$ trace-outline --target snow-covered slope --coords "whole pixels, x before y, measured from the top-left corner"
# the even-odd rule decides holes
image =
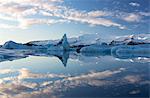
[[[3,46],[2,44],[2,48],[7,49],[46,49],[46,46],[35,45],[29,44],[24,44],[18,43],[11,41],[6,42]]]
[[[25,49],[30,48],[28,46],[18,43],[11,41],[9,41],[5,43],[2,47],[2,48],[9,49]]]
[[[68,42],[70,45],[70,46],[85,45],[94,44],[100,42],[100,36],[96,34],[84,34],[86,35],[82,35],[78,37],[68,38],[67,37]],[[46,45],[48,46],[53,45],[57,45],[55,44],[59,43],[60,39],[56,40],[51,40],[37,41],[33,41],[29,42],[30,44],[41,45]]]
[[[110,45],[124,45],[128,44],[130,45],[137,44],[141,44],[150,43],[150,34],[140,34],[136,35],[131,35],[118,37],[111,42]],[[100,35],[96,34],[85,34],[78,37],[68,38],[67,37],[68,42],[70,45],[71,46],[87,45],[97,44],[100,45],[102,41],[101,42],[101,38]],[[57,40],[50,40],[38,41],[34,41],[28,43],[30,44],[39,45],[50,46],[57,45],[55,44],[59,43],[60,40],[59,39]]]
[[[89,45],[93,44],[100,43],[100,36],[97,34],[86,34],[81,36],[80,36],[77,38],[75,43],[71,43],[71,45]]]
[[[109,44],[113,45],[134,45],[141,44],[150,43],[150,34],[138,34],[136,35],[131,35],[118,37]]]

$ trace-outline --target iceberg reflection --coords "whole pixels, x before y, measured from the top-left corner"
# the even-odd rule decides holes
[[[12,50],[2,49],[4,50],[0,50],[0,62],[6,61],[10,61],[20,59],[25,58],[29,56],[40,56],[51,57],[53,56],[59,58],[59,59],[62,63],[64,66],[65,67],[67,66],[67,62],[69,58],[72,59],[76,59],[82,57],[82,56],[87,57],[96,57],[94,58],[100,57],[98,58],[105,56],[111,56],[119,60],[123,60],[122,61],[126,60],[134,62],[149,62],[150,55],[149,54],[149,53],[134,52],[126,53],[122,53],[100,52],[96,53],[90,52],[84,52],[78,53],[70,51],[49,51],[42,49],[41,51],[40,49],[38,50]],[[78,59],[81,60],[83,59]]]
[[[53,69],[48,69],[47,66],[43,73],[43,68],[39,71],[35,71],[35,68],[31,68],[32,66],[25,68],[22,67],[18,68],[8,67],[0,69],[0,98],[54,98],[73,97],[71,96],[77,97],[94,96],[89,93],[83,93],[86,92],[93,91],[92,93],[96,92],[95,97],[111,97],[115,96],[122,97],[122,95],[131,96],[148,96],[148,86],[150,83],[148,79],[148,72],[147,65],[140,62],[149,62],[148,59],[150,59],[146,56],[141,57],[141,53],[139,56],[131,56],[124,58],[124,56],[113,56],[111,52],[95,53],[85,52],[81,53],[62,51],[48,51],[43,49],[41,50],[33,50],[35,51],[27,50],[1,50],[0,55],[0,62],[12,60],[20,59],[31,56],[46,57],[48,58],[55,57],[59,59],[65,67],[67,66],[68,59],[70,59],[74,62],[75,61],[82,61],[85,66],[80,66],[76,64],[75,66],[70,66],[64,69],[64,73],[62,70],[57,72],[53,71]],[[139,66],[135,64],[135,66],[115,66],[109,66],[109,68],[102,68],[107,64],[101,65],[104,58],[106,63],[109,58],[107,57],[113,57],[114,62],[113,63],[114,65],[118,64],[116,62],[116,58],[120,60],[128,60],[133,62],[137,62],[144,66]],[[71,72],[67,73],[67,68],[71,68],[72,74]],[[79,72],[82,67],[84,71]],[[78,72],[76,74],[76,69],[73,68],[77,68]],[[125,61],[121,64],[127,64]],[[40,64],[36,66],[41,68]],[[51,62],[46,65],[50,66]],[[56,66],[55,70],[59,70]],[[98,65],[95,64],[97,61]],[[54,59],[53,63],[56,61]],[[120,88],[122,89],[120,92]],[[88,63],[91,62],[92,64]],[[48,60],[49,63],[49,59]]]

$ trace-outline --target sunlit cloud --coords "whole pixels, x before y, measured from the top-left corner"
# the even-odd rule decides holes
[[[112,16],[116,13],[114,12],[112,12],[103,10],[99,10],[87,11],[77,10],[73,8],[68,7],[63,5],[62,7],[61,2],[62,4],[63,0],[48,0],[44,1],[38,0],[21,0],[23,1],[17,0],[13,0],[7,1],[1,0],[0,3],[0,10],[1,14],[0,15],[0,19],[9,20],[11,21],[14,20],[18,22],[18,25],[15,26],[13,25],[0,24],[5,28],[20,28],[25,29],[33,25],[40,24],[48,24],[64,23],[68,22],[68,23],[72,22],[76,22],[88,24],[92,26],[98,26],[113,27],[117,27],[121,29],[125,29],[128,27],[121,25],[123,24],[117,23],[115,22],[110,19],[104,18],[108,16]],[[141,21],[143,15],[144,16],[149,16],[149,14],[145,12],[135,13],[126,13],[120,12],[118,13],[122,13],[120,17],[124,20],[128,22],[137,22]],[[138,5],[135,3],[130,3],[130,5]],[[42,18],[36,17],[32,17],[35,16],[42,16]],[[118,17],[114,17],[112,18],[116,18]]]
[[[18,28],[16,26],[12,25],[4,24],[0,24],[0,28],[3,29],[1,28],[6,29],[11,29]]]
[[[0,69],[0,74],[6,74],[14,72],[13,70],[9,69]]]
[[[150,12],[139,12],[139,14],[143,16],[148,16],[146,17],[150,16]]]
[[[107,11],[100,10],[86,11],[78,10],[64,6],[63,6],[60,4],[64,1],[62,0],[22,0],[10,0],[4,1],[6,0],[0,0],[0,9],[1,15],[0,13],[1,19],[11,20],[15,19],[18,23],[19,24],[14,27],[13,25],[11,26],[6,26],[3,28],[22,28],[24,29],[30,26],[37,24],[51,24],[67,22],[76,22],[85,23],[93,26],[98,25],[96,26],[117,27],[121,29],[125,29],[126,27],[121,25],[121,24],[114,22],[112,20],[104,18],[104,16],[109,16],[111,13]],[[42,16],[42,18],[32,17],[36,15],[37,16],[43,15]],[[7,19],[4,17],[7,16]],[[47,18],[45,17],[48,16]]]
[[[78,86],[82,86],[86,85],[97,86],[111,85],[112,84],[111,81],[108,81],[104,80],[104,79],[120,73],[125,70],[125,68],[121,68],[117,70],[111,71],[112,70],[107,70],[100,72],[93,72],[86,74],[75,76],[66,75],[60,74],[49,74],[51,73],[45,74],[33,73],[27,69],[25,68],[18,70],[14,70],[20,74],[18,76],[3,78],[5,79],[0,79],[3,82],[0,82],[0,97],[12,97],[13,95],[13,98],[25,98],[22,96],[25,96],[29,98],[38,98],[41,96],[45,97],[43,98],[48,98],[51,96],[54,98],[59,96],[55,93],[59,93],[60,96],[61,94],[61,92],[66,90],[69,89],[74,88]],[[61,79],[54,81],[44,81],[41,83],[32,82],[22,81],[25,79],[49,78],[53,78],[59,77],[63,79]],[[7,68],[6,73],[10,71]],[[8,83],[4,81],[12,81]],[[42,89],[39,89],[40,88]]]
[[[53,98],[57,98],[62,95],[60,94],[63,92],[73,88],[85,86],[92,86],[97,87],[106,86],[110,86],[115,84],[119,85],[131,83],[146,83],[147,85],[147,82],[143,81],[141,81],[142,79],[141,75],[130,75],[123,77],[118,78],[120,79],[115,80],[111,80],[107,81],[107,78],[110,78],[115,76],[127,70],[125,68],[121,68],[114,70],[106,70],[98,72],[96,71],[90,72],[86,74],[82,74],[74,76],[61,74],[54,74],[50,73],[44,74],[38,73],[34,73],[29,70],[25,68],[23,68],[18,70],[13,70],[7,69],[3,72],[1,73],[8,73],[12,71],[15,72],[19,72],[19,74],[13,77],[9,77],[3,78],[0,79],[0,97],[3,98],[7,97],[14,98],[27,98],[25,97],[32,98],[40,98],[41,96],[45,98],[49,98],[49,97]],[[35,82],[30,82],[24,80],[26,79],[40,79],[38,78],[44,79],[41,83]],[[139,93],[139,90],[134,90],[130,92],[128,93],[130,94],[134,94]],[[50,80],[53,78],[61,78],[57,80]],[[51,79],[47,81],[43,78]],[[9,82],[4,82],[6,81],[11,81]],[[58,94],[59,92],[59,96]]]
[[[135,2],[131,2],[128,4],[134,7],[139,7],[140,5],[140,4]]]
[[[136,94],[140,93],[140,90],[136,89],[138,90],[134,90],[130,92],[128,93],[130,94]]]
[[[18,79],[22,79],[31,78],[55,78],[53,77],[58,78],[63,78],[68,77],[62,74],[59,75],[55,74],[36,74],[38,73],[35,74],[31,72],[27,69],[25,68],[23,68],[19,70],[20,74],[18,77]]]
[[[141,21],[141,16],[138,14],[131,13],[129,14],[122,19],[126,21],[129,22],[137,22]]]
[[[140,81],[141,80],[140,76],[136,75],[138,76],[132,75],[130,75],[123,78],[128,81],[130,83],[136,83]]]

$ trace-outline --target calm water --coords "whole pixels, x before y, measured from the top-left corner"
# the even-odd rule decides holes
[[[66,98],[75,97],[73,98],[82,97],[87,97],[91,98],[98,97],[126,97],[130,97],[149,98],[149,83],[150,85],[149,77],[150,79],[149,72],[149,64],[148,62],[149,58],[138,57],[132,58],[133,57],[127,58],[117,58],[113,56],[105,54],[86,54],[68,53],[64,53],[58,56],[59,55],[52,56],[48,55],[32,56],[11,61],[0,62],[0,98]]]

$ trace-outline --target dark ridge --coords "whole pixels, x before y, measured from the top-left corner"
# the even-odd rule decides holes
[[[127,43],[127,45],[137,45],[142,44],[146,44],[148,43],[141,42],[137,42],[129,41],[131,42]]]
[[[76,48],[76,52],[79,53],[80,53],[81,48],[85,47],[86,46],[91,46],[89,45],[80,45],[76,46],[70,46],[70,48]]]
[[[42,45],[38,45],[30,43],[27,43],[22,45],[33,46],[40,46]]]

